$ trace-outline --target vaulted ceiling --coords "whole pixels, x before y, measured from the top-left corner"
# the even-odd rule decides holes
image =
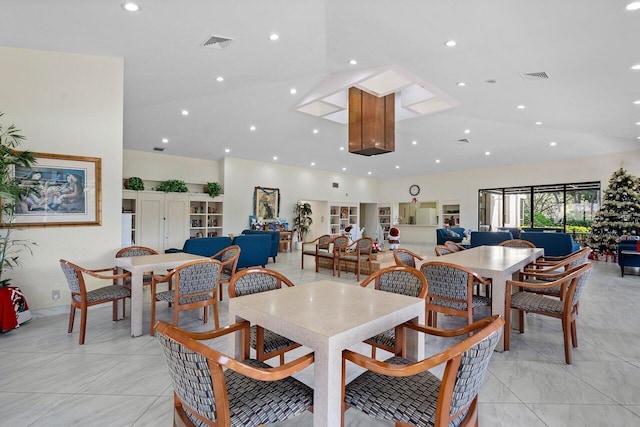
[[[167,154],[216,160],[228,156],[360,175],[387,178],[640,150],[640,91],[640,70],[630,69],[640,62],[640,12],[624,9],[631,0],[446,0],[279,0],[136,0],[141,9],[134,13],[124,11],[119,1],[89,0],[1,0],[0,46],[122,57],[125,65],[124,148],[145,151],[160,147]],[[296,107],[330,75],[387,66],[398,66],[454,98],[459,106],[396,123],[396,152],[365,158],[347,152],[348,126],[297,112]],[[223,49],[202,47],[211,35],[234,39]],[[455,48],[444,45],[449,39],[456,42]]]

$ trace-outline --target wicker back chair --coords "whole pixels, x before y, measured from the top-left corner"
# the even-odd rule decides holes
[[[396,426],[429,426],[442,427],[463,425],[468,426],[478,425],[478,393],[484,381],[491,356],[502,335],[504,320],[497,315],[456,330],[442,330],[406,322],[403,327],[413,329],[423,333],[443,337],[454,337],[474,333],[445,351],[420,361],[413,361],[397,356],[382,362],[348,350],[343,351],[343,372],[345,372],[347,360],[368,370],[345,386],[343,381],[343,393],[345,404],[377,419],[396,421]],[[428,370],[445,363],[442,381]]]
[[[421,261],[424,260],[422,257],[407,249],[402,248],[398,248],[393,251],[394,258],[396,265],[400,266],[404,265],[409,267],[416,268],[417,264],[417,260]]]
[[[373,246],[373,239],[367,237],[363,237],[347,246],[342,246],[338,251],[338,278],[340,275],[341,267],[342,263],[353,263],[357,281],[360,281],[360,268],[362,263],[366,262],[368,266],[368,273],[370,274],[372,270],[371,265],[371,257]]]
[[[331,252],[330,256],[332,260],[332,274],[335,275],[336,269],[340,267],[339,260],[340,253],[349,245],[350,240],[349,236],[344,235],[336,236],[330,240]]]
[[[425,298],[427,293],[427,283],[420,271],[412,267],[406,266],[392,266],[373,273],[364,280],[359,286],[366,287],[373,282],[375,289],[388,292],[421,298]],[[396,340],[395,328],[383,332],[364,341],[372,346],[372,358],[376,358],[376,348],[380,348],[399,355],[402,349],[400,340]]]
[[[290,280],[280,273],[266,268],[251,268],[240,271],[233,276],[229,285],[229,297],[233,298],[282,288],[283,285],[290,287],[295,285]],[[255,349],[257,354],[256,358],[260,361],[264,361],[279,355],[280,364],[284,364],[284,353],[301,346],[300,344],[273,332],[258,325],[252,325],[250,329],[250,344],[251,348]]]
[[[125,257],[141,256],[150,255],[155,255],[159,253],[153,249],[142,246],[129,246],[119,250],[115,255],[116,258]],[[153,272],[146,272],[143,276],[143,285],[151,285],[151,281]],[[131,285],[131,278],[127,277],[123,282],[125,286],[130,287]]]
[[[313,364],[313,354],[308,354],[277,368],[250,358],[246,341],[249,326],[248,322],[240,322],[210,332],[192,333],[159,321],[155,327],[158,342],[161,346],[166,359],[174,389],[174,425],[196,426],[256,426],[288,420],[310,409],[313,403],[313,389],[290,376]],[[201,342],[222,338],[235,333],[243,334],[242,360],[237,360],[218,351]]]
[[[506,240],[499,243],[498,246],[510,247],[515,248],[535,248],[536,246],[532,243],[528,241],[520,239],[508,239],[510,240]]]
[[[466,248],[458,243],[451,241],[447,240],[449,241],[445,241],[444,246],[445,246],[451,250],[451,251],[456,252],[464,250],[466,250]]]
[[[433,248],[436,254],[436,256],[442,256],[450,254],[456,252],[444,245],[437,245]]]
[[[231,245],[221,250],[210,258],[220,260],[222,264],[222,270],[219,281],[219,300],[222,301],[223,297],[223,285],[226,284],[228,285],[232,277],[236,272],[238,261],[240,255],[241,249],[238,245]]]
[[[304,269],[304,256],[313,256],[315,260],[316,264],[316,272],[318,272],[318,259],[321,254],[329,254],[330,245],[331,237],[329,234],[325,234],[312,241],[302,243],[301,269]]]

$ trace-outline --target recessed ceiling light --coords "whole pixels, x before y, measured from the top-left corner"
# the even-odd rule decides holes
[[[469,129],[465,129],[464,132],[465,134],[469,134],[470,132],[470,130]]]
[[[636,64],[630,67],[633,70],[640,70],[640,64]]]
[[[317,164],[315,162],[310,162],[312,163],[309,165],[314,166]]]
[[[626,6],[626,10],[633,11],[640,9],[640,1],[635,1],[630,3]]]
[[[396,165],[395,168],[398,169],[401,167],[398,165]]]
[[[279,159],[278,158],[277,156],[273,156],[273,160],[275,161]]]
[[[350,65],[357,65],[357,63],[358,63],[356,59],[351,59],[348,61]]]
[[[457,45],[456,41],[452,40],[449,40],[445,42],[445,46],[450,47],[455,47]]]
[[[298,91],[294,88],[291,88],[290,90],[290,94],[296,94],[297,92]]]
[[[551,143],[550,141],[550,146],[552,146],[552,147],[557,145],[558,144],[554,141],[552,141]]]
[[[229,153],[231,150],[228,148],[226,148],[225,151],[225,153]]]
[[[491,153],[488,151],[487,150],[484,154],[486,155],[484,156],[489,156]]]
[[[537,125],[542,125],[542,122],[538,121],[534,123]]]
[[[346,171],[347,169],[348,168],[344,167],[343,166],[342,171]]]
[[[435,163],[439,163],[442,161],[440,159],[436,159],[435,162]]]
[[[313,129],[313,134],[318,134],[319,130],[318,132],[318,129]]]
[[[527,107],[524,105],[518,105],[517,108],[520,109],[524,109]]]
[[[272,33],[269,37],[269,38],[271,41],[275,41],[279,39],[279,35],[275,33]]]
[[[342,146],[338,149],[341,151],[345,150],[344,149],[344,147]]]
[[[130,12],[136,12],[140,10],[140,6],[137,4],[133,2],[127,2],[123,4],[122,3],[122,8],[127,11]]]
[[[217,82],[222,82],[224,81],[224,77],[220,76],[219,75],[216,79]]]
[[[640,125],[640,122],[637,122],[634,124],[639,125]]]
[[[189,111],[187,110],[182,110],[181,113],[183,116],[187,116],[189,115]]]
[[[413,140],[412,143],[412,145],[417,145],[417,141],[415,140]]]
[[[634,104],[639,105],[640,105],[640,100],[637,100],[633,102]]]
[[[638,136],[637,139],[640,139],[640,136]]]
[[[251,125],[249,129],[251,130],[249,131],[254,131],[256,130],[256,126]]]
[[[169,142],[168,138],[162,138],[162,143],[166,143],[165,144]]]
[[[457,82],[457,84],[456,82],[457,86],[462,87],[466,86],[466,83],[464,82]]]
[[[369,170],[367,174],[370,175],[373,173],[370,171]]]

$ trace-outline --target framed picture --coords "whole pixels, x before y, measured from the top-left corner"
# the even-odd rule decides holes
[[[279,215],[280,202],[279,189],[275,188],[255,187],[254,192],[254,215],[259,218],[261,218],[265,222],[275,222]]]
[[[41,153],[34,153],[37,162],[30,168],[14,167],[14,178],[22,185],[35,189],[30,194],[22,196],[19,204],[16,209],[14,223],[18,227],[77,226],[101,225],[101,158]],[[6,219],[2,218],[3,224]]]

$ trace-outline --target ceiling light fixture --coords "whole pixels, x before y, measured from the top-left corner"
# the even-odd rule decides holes
[[[162,140],[162,144],[163,143],[167,144],[169,142],[168,138],[162,138],[161,142]]]
[[[417,141],[415,140],[413,140],[412,143],[412,145],[417,145]]]
[[[123,4],[122,3],[122,7],[125,11],[130,12],[136,12],[140,10],[140,6],[137,4],[133,2],[127,2]]]
[[[640,8],[640,1],[635,1],[630,3],[626,6],[626,10],[632,11],[639,10]]]
[[[439,163],[442,161],[440,159],[436,159],[435,162],[435,163]]]
[[[527,107],[524,105],[519,105],[518,104],[517,109],[524,109]]]
[[[552,146],[552,147],[557,145],[558,144],[554,141],[552,141],[551,143],[550,141],[550,146]]]
[[[342,171],[346,171],[347,169],[348,168],[344,167],[343,166]]]
[[[640,100],[637,100],[633,102],[634,104],[639,105],[640,105]]]
[[[631,65],[630,69],[635,70],[640,70],[640,64],[636,64],[632,66]]]
[[[357,63],[358,63],[356,59],[351,59],[347,62],[351,65],[357,65]]]
[[[640,122],[636,122],[635,124],[640,126]]]
[[[534,125],[542,125],[542,122],[538,121],[534,123],[536,124]]]
[[[370,171],[369,170],[367,174],[370,175],[373,173]]]
[[[291,93],[289,94],[296,94],[297,92],[298,91],[294,88],[291,88],[289,92]]]
[[[457,82],[456,85],[460,87],[462,87],[466,86],[466,83],[464,82]]]
[[[395,168],[398,169],[401,167],[398,165],[396,165]]]
[[[189,111],[187,110],[182,110],[181,113],[183,116],[187,116],[189,115]]]
[[[275,33],[272,33],[269,37],[269,38],[271,41],[275,41],[279,39],[279,35]]]
[[[278,157],[277,156],[273,156],[273,160],[276,161],[278,160]]]
[[[445,46],[450,47],[455,47],[457,44],[457,42],[453,40],[449,40],[445,42]]]
[[[340,151],[344,151],[344,147],[342,145],[339,149]]]
[[[252,126],[254,125],[250,126],[249,130],[251,131],[255,131],[256,130],[256,126]]]
[[[309,165],[314,166],[317,164],[315,162],[310,162],[312,163]]]
[[[318,134],[319,130],[318,132],[318,129],[313,129],[313,134]]]
[[[222,82],[224,81],[224,77],[220,76],[219,75],[216,79],[217,82]]]
[[[395,92],[381,97],[375,96],[356,87],[350,87],[348,93],[348,115],[349,123],[348,128],[349,152],[355,154],[369,156],[395,152]]]
[[[486,155],[484,156],[489,156],[491,153],[488,151],[487,150],[484,154]]]
[[[226,148],[225,151],[225,153],[229,153],[231,150],[228,148]]]
[[[465,129],[464,132],[465,134],[469,134],[470,132],[470,130],[469,129]]]

